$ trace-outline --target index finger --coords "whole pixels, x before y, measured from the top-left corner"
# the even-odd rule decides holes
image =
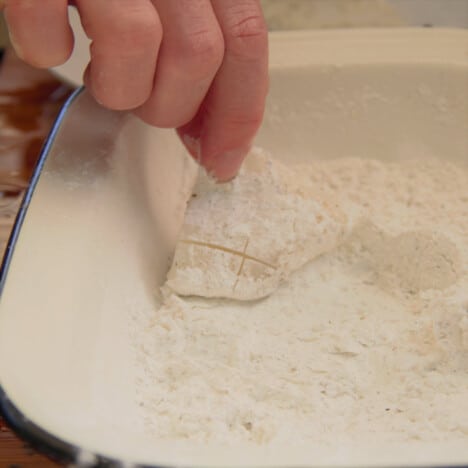
[[[250,147],[263,118],[266,97],[268,89],[268,33],[259,0],[212,0],[212,4],[223,33],[225,41],[225,55],[222,65],[196,118],[186,126],[179,129],[179,133],[190,149],[190,144],[196,141],[197,160],[220,181],[230,180],[236,175]]]

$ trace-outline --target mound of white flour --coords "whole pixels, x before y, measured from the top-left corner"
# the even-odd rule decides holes
[[[265,300],[247,303],[169,296],[158,310],[139,318],[136,339],[141,370],[140,397],[148,431],[157,439],[211,442],[225,444],[244,443],[280,445],[308,444],[335,445],[342,442],[430,441],[468,440],[468,169],[437,160],[419,160],[390,163],[356,159],[341,159],[333,161],[317,161],[301,168],[314,191],[334,193],[344,212],[353,219],[353,230],[337,248],[303,266]]]

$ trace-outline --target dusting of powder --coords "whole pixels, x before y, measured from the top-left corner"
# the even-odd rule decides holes
[[[258,149],[250,154],[236,179],[229,184],[217,184],[211,179],[201,174],[188,206],[171,267],[167,275],[165,290],[181,296],[192,296],[246,300],[254,300],[264,298],[277,290],[282,281],[311,260],[336,247],[346,235],[347,217],[333,199],[332,195],[312,191],[308,178],[275,160]]]
[[[390,163],[357,159],[340,159],[332,161],[315,161],[301,168],[313,189],[335,193],[345,213],[353,213],[353,229],[346,241],[296,272],[267,299],[249,303],[168,296],[162,306],[145,316],[137,316],[137,350],[141,375],[139,398],[144,409],[147,431],[157,439],[235,444],[242,443],[281,445],[308,444],[335,445],[341,442],[392,442],[468,440],[468,169],[432,158]]]

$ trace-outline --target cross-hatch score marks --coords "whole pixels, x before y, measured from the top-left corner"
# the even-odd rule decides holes
[[[237,273],[237,279],[233,287],[233,291],[236,288],[243,270],[245,263],[247,260],[255,262],[265,266],[274,270],[278,268],[270,263],[249,255],[246,253],[250,240],[251,239],[246,240],[243,251],[240,251],[219,245],[212,243],[187,239],[180,241],[181,243],[203,247],[228,253],[241,258],[241,262],[240,267]]]

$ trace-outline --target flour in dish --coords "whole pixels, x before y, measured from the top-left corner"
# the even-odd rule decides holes
[[[317,161],[295,168],[301,190],[318,203],[329,195],[346,218],[330,216],[329,221],[340,220],[342,229],[332,231],[331,242],[323,251],[315,250],[301,265],[295,264],[275,284],[275,290],[263,300],[249,301],[178,296],[168,291],[163,304],[149,315],[137,317],[139,331],[136,335],[141,376],[139,397],[144,409],[147,430],[157,439],[231,444],[246,443],[277,446],[314,443],[323,446],[350,443],[468,440],[468,168],[435,159],[418,159],[387,163],[374,160],[344,158],[331,161]],[[276,225],[278,234],[292,229],[292,224]],[[293,246],[308,256],[302,240]],[[217,269],[219,258],[212,257],[207,260]],[[198,277],[198,288],[204,282]],[[262,223],[261,217],[252,222]]]

